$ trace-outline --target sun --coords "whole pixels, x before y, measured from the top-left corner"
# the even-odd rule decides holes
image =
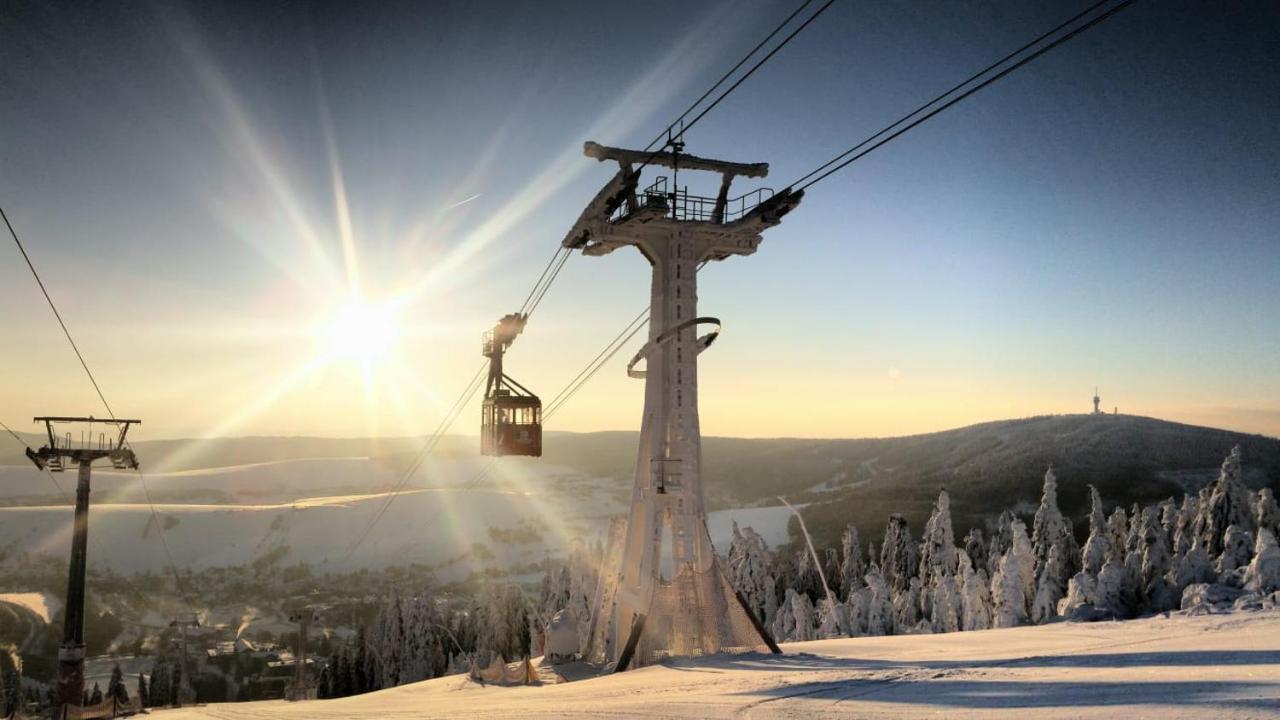
[[[371,303],[361,299],[354,299],[338,309],[324,329],[329,353],[333,357],[354,360],[366,365],[384,358],[389,354],[401,334],[394,307],[388,304]]]

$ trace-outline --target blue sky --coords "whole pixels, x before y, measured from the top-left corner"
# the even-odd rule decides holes
[[[544,262],[611,169],[579,155],[582,140],[641,147],[795,5],[773,2],[608,4],[580,3],[3,4],[0,12],[0,201],[20,232],[118,411],[145,417],[150,438],[213,434],[419,434],[431,428],[479,362],[478,334],[520,303]],[[726,332],[701,363],[703,432],[755,436],[867,436],[923,432],[989,419],[1086,410],[1096,383],[1107,408],[1280,435],[1280,209],[1280,143],[1272,126],[1280,111],[1280,7],[1267,3],[1142,2],[816,186],[754,256],[709,266],[702,277],[701,312],[723,318]],[[765,185],[778,188],[1079,8],[1064,3],[838,2],[686,136],[690,153],[772,164]],[[550,397],[647,302],[647,266],[636,253],[572,259],[507,362],[514,377]],[[0,254],[0,405],[7,423],[45,412],[97,412],[91,392],[13,248]],[[369,373],[346,361],[312,368],[318,337],[350,293],[351,266],[370,301],[407,296],[394,349]],[[556,418],[564,430],[636,428],[642,388],[623,376],[620,357]]]

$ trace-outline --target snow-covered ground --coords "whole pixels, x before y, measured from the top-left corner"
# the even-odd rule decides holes
[[[290,704],[282,701],[215,705],[156,713],[166,719],[347,718],[657,718],[1196,718],[1280,718],[1280,611],[1223,615],[1158,617],[1121,623],[1063,624],[947,634],[832,640],[784,645],[784,656],[716,656],[565,684],[536,687],[478,687],[458,675],[351,698]]]
[[[30,611],[44,622],[49,623],[51,619],[62,607],[62,601],[48,592],[21,592],[17,593],[0,593],[0,603],[6,603],[24,608]]]

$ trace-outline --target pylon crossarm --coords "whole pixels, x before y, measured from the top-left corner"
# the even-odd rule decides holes
[[[626,371],[628,377],[636,379],[646,379],[647,371],[634,369],[639,362],[646,359],[658,347],[672,340],[682,331],[688,328],[703,324],[712,324],[716,327],[710,332],[698,338],[696,342],[696,350],[699,354],[710,346],[717,338],[721,331],[721,323],[719,319],[714,317],[698,317],[680,324],[668,330],[653,340],[646,343],[627,364]]]

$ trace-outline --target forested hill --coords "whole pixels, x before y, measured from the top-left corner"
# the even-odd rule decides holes
[[[809,505],[805,518],[823,545],[838,546],[838,531],[849,521],[876,536],[890,513],[904,513],[914,530],[920,530],[940,489],[949,490],[957,532],[984,525],[1006,508],[1032,513],[1039,500],[1044,472],[1052,464],[1059,479],[1060,504],[1064,512],[1081,522],[1087,510],[1087,485],[1097,485],[1107,507],[1164,499],[1197,489],[1215,478],[1222,461],[1234,445],[1242,446],[1245,481],[1252,487],[1280,485],[1280,439],[1170,422],[1146,417],[1107,414],[1046,416],[991,422],[936,433],[881,439],[766,439],[704,438],[704,478],[710,509],[777,504],[776,495]],[[546,460],[598,475],[627,478],[634,467],[637,436],[630,432],[549,435]]]
[[[896,438],[856,440],[748,440],[709,438],[705,441],[705,473],[709,500],[713,506],[751,502],[768,503],[773,495],[787,494],[789,501],[812,503],[804,514],[819,542],[836,547],[840,528],[850,521],[876,536],[890,513],[903,513],[915,531],[921,528],[940,489],[949,491],[957,533],[985,525],[1006,507],[1030,515],[1038,504],[1044,472],[1052,464],[1059,481],[1059,502],[1064,513],[1081,523],[1087,511],[1087,486],[1096,485],[1107,507],[1159,500],[1199,489],[1216,477],[1222,460],[1236,444],[1243,450],[1245,483],[1254,489],[1267,485],[1280,490],[1280,439],[1125,415],[1066,415],[991,422],[943,432]]]

